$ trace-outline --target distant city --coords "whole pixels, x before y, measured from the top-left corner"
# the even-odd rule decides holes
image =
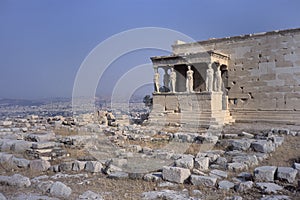
[[[73,115],[72,110],[72,98],[63,98],[59,97],[57,98],[37,99],[33,100],[23,99],[18,99],[0,98],[0,120],[4,120],[6,118],[16,118],[14,117],[20,118],[25,117],[28,115],[37,115],[41,116],[46,117],[60,116],[69,117]],[[130,111],[139,111],[143,110],[144,105],[143,100],[144,96],[139,95],[135,95],[131,97],[130,102],[119,103],[121,104],[117,108],[127,107],[127,109],[129,105]],[[111,110],[111,96],[99,96],[95,98],[95,108],[98,110]]]

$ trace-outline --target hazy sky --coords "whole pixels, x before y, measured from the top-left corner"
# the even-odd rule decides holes
[[[73,84],[78,69],[85,58],[93,48],[106,39],[115,34],[129,29],[143,27],[162,27],[179,31],[197,40],[201,40],[245,34],[283,29],[300,28],[300,1],[296,0],[202,0],[183,0],[179,1],[173,0],[121,0],[117,1],[111,0],[25,0],[0,0],[0,98],[27,98],[31,99],[49,97],[71,97]],[[99,92],[104,93],[110,91],[109,80],[115,81],[132,66],[150,62],[149,57],[164,53],[157,51],[144,51],[130,54],[113,63],[107,72],[109,78],[103,78],[100,82]],[[114,72],[116,77],[110,78]],[[100,87],[104,83],[104,87]]]

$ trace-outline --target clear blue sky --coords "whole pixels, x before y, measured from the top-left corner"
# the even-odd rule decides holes
[[[51,97],[71,97],[73,84],[76,73],[84,59],[91,50],[102,41],[115,34],[130,29],[140,27],[163,27],[179,31],[197,40],[205,40],[213,37],[217,38],[222,37],[283,29],[300,28],[300,1],[296,0],[185,0],[178,1],[174,0],[118,0],[25,0],[0,0],[0,98],[25,98],[29,99]],[[154,52],[146,52],[129,55],[130,60],[135,60],[135,65],[149,62],[149,58]],[[121,62],[116,62],[115,67],[110,72],[123,71]]]

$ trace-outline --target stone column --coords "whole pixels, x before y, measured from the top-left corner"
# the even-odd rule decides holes
[[[169,84],[170,86],[170,75],[168,73],[168,69],[170,68],[167,67],[165,68],[164,69],[165,73],[163,78],[163,82],[165,91],[166,92],[170,91]]]
[[[214,75],[214,70],[212,68],[212,63],[209,63],[208,65],[208,69],[206,71],[206,91],[211,92],[213,91],[213,87]]]
[[[153,80],[154,84],[154,91],[155,93],[159,93],[160,92],[159,90],[160,86],[159,81],[160,83],[160,76],[158,72],[158,67],[156,66],[154,66],[154,76]]]
[[[193,91],[193,80],[194,82],[193,77],[194,71],[190,69],[192,68],[190,67],[192,66],[188,65],[188,70],[186,74],[186,90],[188,93],[192,93]]]
[[[170,86],[170,91],[173,93],[177,92],[176,91],[175,86],[176,88],[176,72],[174,71],[174,67],[171,67],[170,79],[171,83],[170,81],[171,85],[170,83],[171,88]]]
[[[214,75],[214,91],[218,92],[222,92],[222,82],[221,71],[219,67],[217,67]]]

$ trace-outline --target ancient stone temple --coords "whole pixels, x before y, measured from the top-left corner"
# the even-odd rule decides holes
[[[236,121],[241,122],[266,122],[292,124],[300,124],[300,29],[286,30],[239,36],[189,43],[178,41],[172,46],[174,52],[168,56],[159,56],[151,58],[154,70],[154,78],[153,109],[150,115],[150,121],[159,125],[172,125],[191,127],[204,127],[219,126]]]

